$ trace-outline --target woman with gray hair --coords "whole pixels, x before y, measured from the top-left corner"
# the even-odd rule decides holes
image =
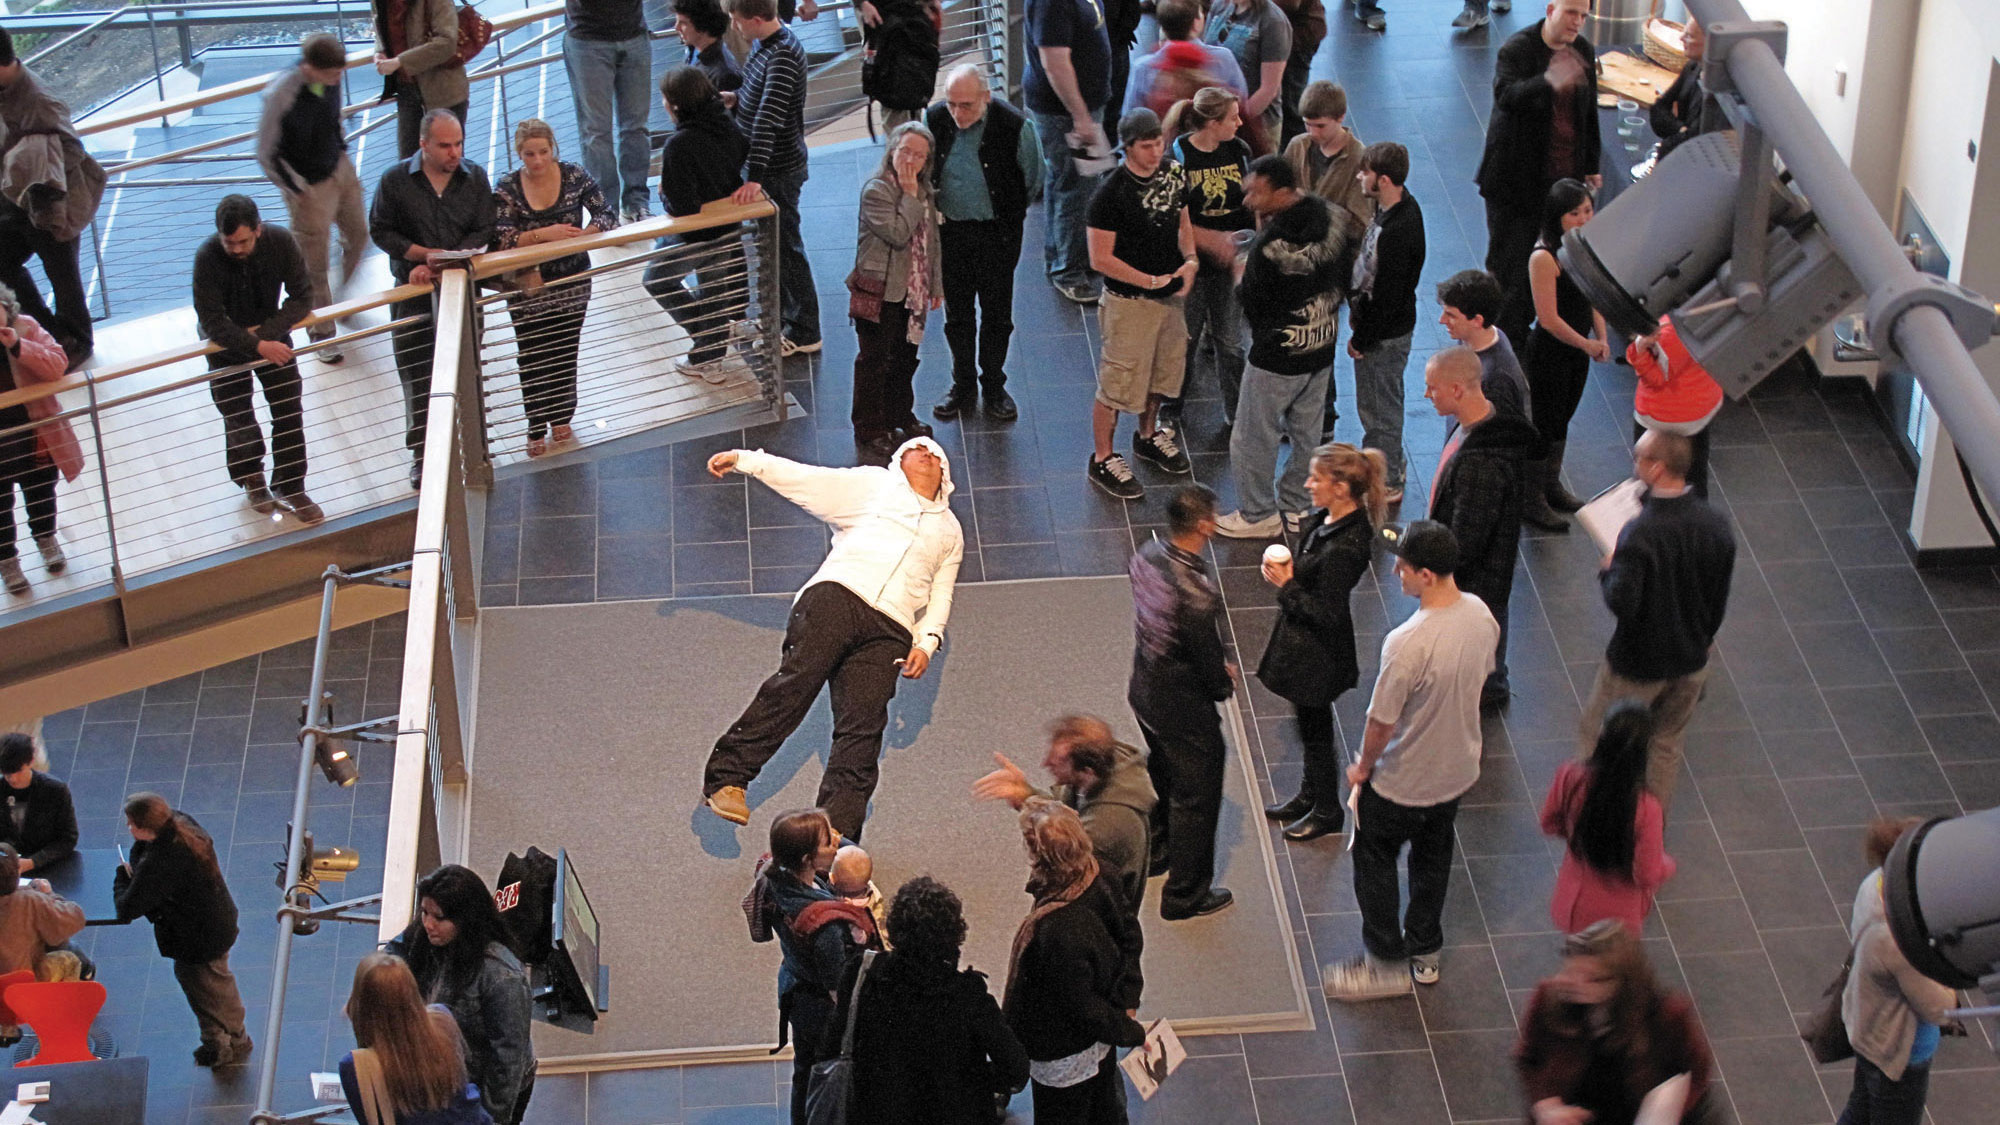
[[[847,282],[850,293],[849,312],[857,333],[859,348],[854,367],[852,423],[858,448],[886,459],[901,441],[933,432],[914,415],[914,381],[927,313],[943,303],[938,220],[931,178],[933,136],[923,124],[908,121],[889,132],[880,168],[864,185],[860,201],[857,258]]]
[[[1020,926],[1012,944],[1003,1011],[1028,1058],[1036,1125],[1122,1125],[1126,1120],[1123,1077],[1118,1069],[1116,1048],[1141,1045],[1146,1031],[1132,1016],[1141,1002],[1143,937],[1138,922],[1124,910],[1110,874],[1101,871],[1079,816],[1066,806],[1038,795],[1025,802],[1019,819],[1030,864],[1029,890],[1035,904]]]

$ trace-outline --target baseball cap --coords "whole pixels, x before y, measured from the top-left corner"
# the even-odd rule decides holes
[[[1158,115],[1149,108],[1139,107],[1125,113],[1119,120],[1118,131],[1121,147],[1127,147],[1138,141],[1161,136],[1163,129]]]
[[[1386,548],[1416,569],[1430,571],[1440,576],[1450,576],[1458,565],[1459,551],[1455,536],[1447,526],[1432,520],[1417,520],[1404,525],[1389,524],[1383,527],[1379,534]]]

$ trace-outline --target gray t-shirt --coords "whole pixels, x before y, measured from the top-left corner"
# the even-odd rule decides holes
[[[1259,93],[1263,63],[1288,61],[1291,49],[1291,25],[1284,13],[1270,0],[1252,0],[1246,12],[1238,12],[1234,0],[1216,0],[1208,14],[1203,36],[1204,42],[1223,47],[1235,57],[1250,95]],[[1281,97],[1273,99],[1267,112],[1280,108]]]
[[[1481,351],[1476,351],[1482,367],[1481,389],[1499,413],[1511,413],[1532,422],[1531,394],[1525,374],[1505,332],[1497,331],[1494,344]]]
[[[1387,748],[1369,779],[1377,794],[1404,807],[1425,807],[1456,799],[1469,789],[1479,777],[1482,737],[1478,705],[1484,680],[1492,669],[1500,628],[1487,606],[1477,596],[1462,593],[1458,601],[1439,609],[1420,609],[1384,639],[1379,676],[1368,709],[1368,719],[1395,726]]]

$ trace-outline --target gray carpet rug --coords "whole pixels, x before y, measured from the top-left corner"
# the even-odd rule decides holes
[[[735,597],[492,609],[482,613],[472,769],[470,860],[490,876],[508,850],[568,848],[600,918],[613,1007],[589,1035],[538,1026],[536,1049],[550,1067],[750,1057],[775,1040],[777,946],[751,943],[738,905],[775,814],[813,803],[831,727],[825,696],[750,790],[751,823],[740,830],[697,807],[701,768],[714,738],[733,721],[777,662],[788,596]],[[866,841],[885,895],[915,873],[932,873],[963,897],[970,928],[964,962],[991,974],[997,996],[1011,935],[1027,908],[1025,859],[1012,810],[972,799],[968,789],[1000,750],[1038,777],[1047,720],[1066,709],[1100,713],[1126,740],[1139,741],[1124,695],[1132,642],[1129,585],[1123,577],[972,584],[959,588],[946,648],[921,680],[903,682],[895,700]],[[1147,989],[1141,1017],[1168,1016],[1191,1032],[1310,1028],[1308,998],[1234,708],[1225,721],[1233,746],[1219,837],[1218,882],[1235,892],[1237,905],[1213,917],[1168,925],[1157,917],[1157,879],[1145,911]]]

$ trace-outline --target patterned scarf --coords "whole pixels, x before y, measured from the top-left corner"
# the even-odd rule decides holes
[[[911,241],[910,258],[906,288],[905,306],[907,313],[906,339],[913,345],[921,345],[925,334],[926,317],[930,302],[930,233],[936,229],[937,222],[930,200],[924,202],[925,219],[923,227]]]
[[[1033,938],[1037,924],[1042,919],[1079,898],[1097,878],[1100,867],[1093,856],[1084,870],[1074,882],[1063,888],[1050,888],[1040,883],[1038,879],[1031,879],[1026,889],[1035,896],[1035,904],[1018,929],[1012,943],[1002,1007],[1011,1004],[1015,993],[1020,960]]]

